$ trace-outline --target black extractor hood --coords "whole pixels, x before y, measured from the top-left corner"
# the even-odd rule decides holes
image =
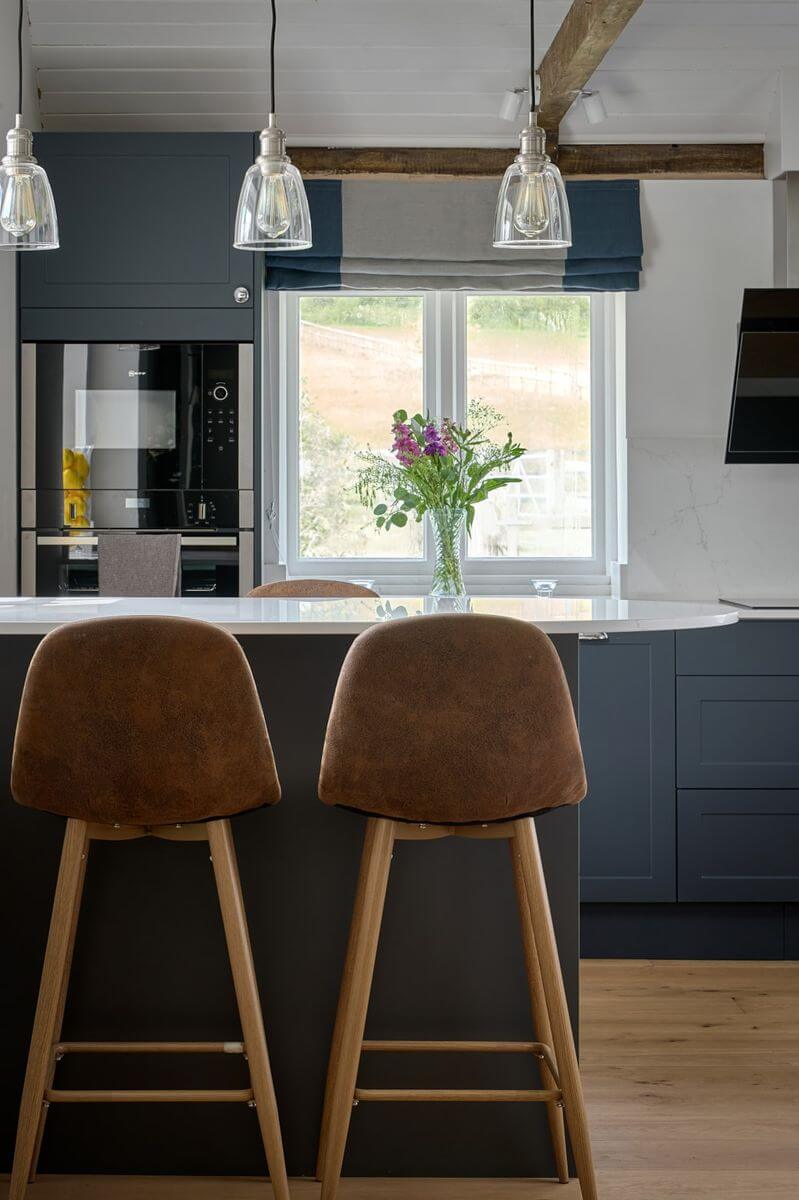
[[[749,289],[745,290],[739,333],[735,379],[725,459],[729,463],[799,463],[799,288]]]

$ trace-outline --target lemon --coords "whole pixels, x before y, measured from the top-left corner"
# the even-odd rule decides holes
[[[63,470],[63,482],[65,489],[81,489],[82,479],[76,470],[71,468]]]
[[[64,447],[62,455],[62,464],[64,468],[69,468],[73,466],[75,456],[73,450]]]

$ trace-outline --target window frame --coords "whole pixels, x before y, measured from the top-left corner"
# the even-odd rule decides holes
[[[427,521],[424,525],[422,558],[300,558],[299,553],[299,497],[300,301],[305,298],[331,295],[330,291],[268,292],[265,308],[264,426],[264,521],[263,558],[265,578],[273,578],[284,568],[289,577],[369,578],[385,595],[410,594],[429,590],[433,567],[433,548]],[[624,539],[618,487],[625,477],[623,404],[624,294],[588,293],[591,303],[591,399],[592,555],[585,558],[469,558],[464,534],[463,569],[467,590],[474,595],[527,593],[531,576],[558,578],[560,594],[607,594]],[[410,289],[392,289],[391,295],[416,295],[422,299],[423,345],[423,410],[437,417],[463,418],[467,397],[467,297],[479,292],[422,292]],[[351,297],[381,295],[385,291],[359,289],[340,293]]]

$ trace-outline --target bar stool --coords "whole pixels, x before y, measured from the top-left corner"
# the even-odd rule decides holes
[[[563,1115],[564,1107],[583,1200],[596,1200],[597,1194],[582,1089],[533,815],[582,800],[586,787],[580,744],[567,683],[553,643],[537,628],[520,620],[486,615],[449,614],[405,619],[372,627],[355,640],[342,667],[328,724],[319,784],[322,802],[361,811],[368,817],[360,872],[329,1063],[317,1168],[324,1200],[335,1200],[352,1110],[360,1101],[540,1101],[546,1103],[558,1179],[569,1182]],[[533,1017],[538,1040],[528,1043],[363,1040],[393,842],[451,837],[507,838],[511,853]],[[382,1090],[358,1088],[356,1079],[362,1051],[528,1051],[538,1058],[542,1087],[537,1091]]]
[[[377,593],[366,585],[330,579],[293,579],[291,580],[281,580],[257,586],[247,593],[248,597],[266,598],[377,598]]]
[[[21,1102],[9,1200],[21,1200],[35,1172],[49,1105],[60,1102],[145,1101],[243,1102],[256,1109],[276,1200],[288,1200],[289,1196],[277,1108],[229,816],[279,801],[280,787],[262,710],[246,657],[232,635],[202,621],[160,617],[123,617],[76,622],[49,633],[37,648],[28,671],[20,707],[12,765],[12,794],[19,804],[67,817],[67,822]],[[175,841],[208,841],[243,1034],[241,1043],[71,1043],[62,1041],[62,1027],[83,882],[92,840],[125,840],[149,836]],[[79,1052],[233,1052],[246,1056],[251,1086],[237,1090],[67,1091],[54,1088],[56,1065],[64,1054]],[[75,680],[81,680],[81,703],[74,704]]]

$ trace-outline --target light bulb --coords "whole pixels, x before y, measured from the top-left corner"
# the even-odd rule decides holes
[[[269,239],[277,239],[287,232],[291,223],[290,205],[283,171],[264,175],[259,188],[256,209],[256,225]]]
[[[514,208],[513,224],[520,234],[530,238],[537,237],[545,231],[549,224],[549,203],[543,174],[534,170],[524,174],[518,188]]]
[[[8,233],[15,237],[22,237],[30,233],[36,228],[37,220],[32,174],[18,168],[8,173],[6,186],[0,207],[0,225]]]

